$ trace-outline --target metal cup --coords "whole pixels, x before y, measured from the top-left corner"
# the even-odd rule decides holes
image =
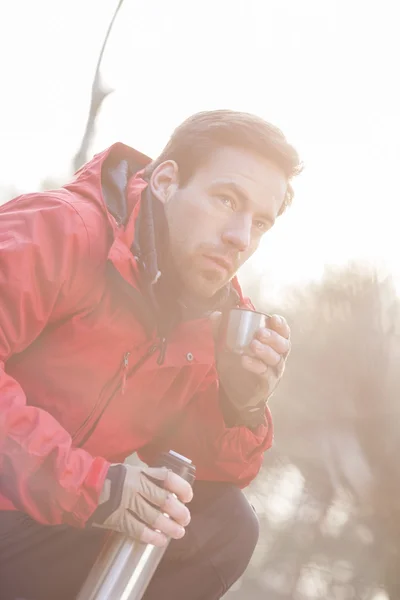
[[[231,310],[224,316],[221,327],[221,336],[220,340],[221,346],[221,350],[225,350],[240,355],[244,354],[248,349],[257,331],[261,328],[266,327],[268,319],[270,315],[246,309],[235,308]]]

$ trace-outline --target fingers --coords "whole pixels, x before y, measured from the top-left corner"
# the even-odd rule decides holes
[[[168,539],[162,532],[154,530],[148,527],[126,511],[126,517],[124,520],[123,527],[121,528],[121,532],[128,536],[147,544],[151,544],[158,547],[162,547],[166,545],[168,541]]]
[[[285,319],[276,315],[272,315],[268,321],[268,328],[260,328],[250,346],[251,355],[242,356],[242,366],[249,371],[258,375],[263,375],[267,373],[269,366],[279,370],[282,373],[285,365],[285,359],[290,351],[290,329]]]
[[[182,538],[185,534],[185,528],[175,522],[160,512],[154,524],[154,529],[159,530],[167,536],[176,539]]]
[[[161,547],[166,545],[170,536],[175,539],[179,539],[184,536],[185,531],[182,527],[183,535],[173,535],[173,532],[169,533],[167,530],[168,525],[171,525],[173,522],[164,516],[160,514],[160,523],[156,523],[156,529],[152,529],[148,527],[143,525],[140,536],[136,538],[142,542],[147,544],[151,544],[155,546]],[[165,533],[162,533],[164,529]]]
[[[290,339],[290,328],[287,322],[284,317],[277,315],[272,315],[268,320],[269,328],[273,330],[286,339]]]
[[[161,532],[168,537],[171,537],[175,539],[179,539],[183,537],[185,533],[184,527],[163,514],[159,509],[153,506],[144,498],[140,494],[136,494],[130,508],[133,513],[132,516],[137,517],[146,525]]]
[[[262,373],[262,366],[258,365],[257,360],[262,362],[265,366],[277,367],[285,356],[286,357],[290,351],[290,329],[285,319],[276,315],[269,317],[268,324],[268,328],[260,328],[256,334],[254,339],[250,345],[250,349],[251,353],[250,357],[256,359],[252,361],[245,359],[243,362],[243,366],[252,372],[259,374]]]
[[[162,547],[167,544],[168,540],[166,536],[160,532],[147,528],[149,527],[144,527],[142,534],[139,539],[142,542],[146,544],[151,544],[158,547]]]
[[[158,506],[162,511],[177,522],[180,526],[186,526],[190,521],[190,513],[186,506],[172,493],[153,482],[148,477],[154,477],[154,472],[158,472],[161,470],[149,468],[143,470],[140,476],[140,481],[139,494],[149,502],[154,505]],[[190,487],[190,500],[192,496],[192,490],[189,484],[180,477],[173,473],[165,469],[161,469],[164,475],[167,474],[167,478],[164,482],[165,487],[169,486],[170,478],[174,482],[176,477]],[[130,507],[133,512],[137,512],[135,505],[136,500],[133,494],[131,501]],[[174,488],[174,484],[168,488]],[[149,522],[147,517],[144,521]]]
[[[143,472],[150,477],[162,481],[165,489],[175,494],[182,502],[187,503],[191,501],[193,497],[193,490],[189,483],[172,471],[165,468],[146,468]]]
[[[283,355],[288,353],[290,349],[290,339],[280,334],[273,330],[265,328],[260,328],[255,336],[255,340],[251,343],[251,349],[255,350],[257,346],[256,342],[267,345],[276,351],[278,354]],[[255,344],[254,349],[252,346]]]
[[[270,366],[275,367],[280,363],[281,359],[285,352],[281,352],[277,351],[272,347],[257,340],[254,340],[251,344],[250,348],[255,355],[247,358],[254,358],[257,360],[262,362],[264,366]]]
[[[242,355],[242,364],[243,368],[250,372],[261,376],[267,373],[268,369],[268,365],[264,362],[256,358],[245,355]]]
[[[170,494],[167,499],[166,503],[162,506],[162,510],[178,523],[185,527],[190,523],[191,517],[190,512],[186,506],[182,503],[172,494]]]
[[[168,475],[165,481],[165,488],[176,495],[182,502],[186,503],[190,502],[193,498],[193,491],[191,485],[181,477],[172,471],[168,471]]]
[[[290,351],[290,342],[272,331],[270,336],[260,332],[265,331],[260,329],[259,336],[270,340],[268,343],[262,342],[258,339],[254,339],[250,345],[251,355],[242,355],[242,366],[253,373],[262,374],[265,372],[267,367],[277,367],[283,361]]]
[[[286,358],[282,355],[277,363],[275,359],[268,364],[264,361],[258,359],[254,357],[247,356],[243,355],[242,358],[242,364],[243,368],[250,372],[260,376],[265,377],[271,372],[269,370],[271,366],[274,370],[274,377],[280,377],[283,373],[285,369],[286,362]]]

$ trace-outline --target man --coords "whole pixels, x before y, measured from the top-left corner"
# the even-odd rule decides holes
[[[246,569],[259,535],[256,517],[241,491],[259,473],[263,454],[272,443],[272,423],[266,403],[281,377],[289,347],[289,328],[282,317],[270,317],[267,328],[259,330],[248,352],[233,369],[217,342],[220,316],[236,306],[251,308],[250,302],[243,297],[234,273],[252,254],[292,198],[291,178],[300,171],[299,157],[278,129],[254,116],[230,111],[215,111],[196,114],[177,128],[161,155],[154,161],[122,144],[116,144],[85,165],[71,183],[56,191],[23,195],[0,207],[0,408],[0,599],[64,600],[75,598],[104,540],[105,529],[123,532],[141,541],[163,546],[167,536],[174,538],[147,591],[145,599],[212,600],[220,598]],[[194,491],[178,476],[165,470],[121,464],[136,451],[150,466],[161,451],[170,449],[189,457],[198,468]]]

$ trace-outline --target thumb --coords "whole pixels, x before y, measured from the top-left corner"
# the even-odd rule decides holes
[[[214,311],[209,317],[211,324],[212,331],[214,339],[215,340],[217,340],[222,318],[222,312],[218,311]]]

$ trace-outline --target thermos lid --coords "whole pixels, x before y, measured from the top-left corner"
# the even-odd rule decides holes
[[[192,485],[195,479],[196,473],[196,469],[191,460],[186,457],[181,455],[174,451],[170,450],[169,452],[166,452],[160,455],[154,466],[157,467],[165,467],[170,469],[177,474],[187,481]]]
[[[172,450],[170,450],[168,454],[177,458],[185,462],[192,464],[192,461],[189,459],[183,456]]]

